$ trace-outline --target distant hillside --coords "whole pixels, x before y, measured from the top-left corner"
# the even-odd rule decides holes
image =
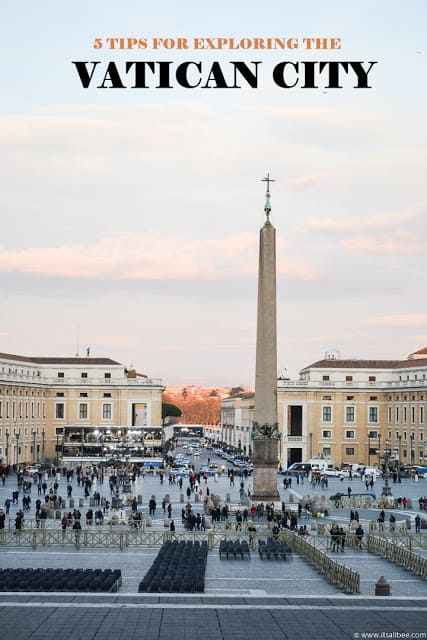
[[[168,402],[177,406],[182,410],[182,416],[177,421],[183,423],[204,424],[218,424],[220,421],[220,412],[221,400],[231,395],[235,395],[252,390],[244,387],[203,387],[192,385],[186,386],[175,386],[167,387],[163,395],[163,401]]]

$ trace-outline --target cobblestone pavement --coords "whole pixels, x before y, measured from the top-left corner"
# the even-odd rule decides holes
[[[0,627],[3,640],[45,640],[57,638],[75,640],[258,640],[265,637],[271,640],[292,640],[314,638],[323,640],[364,638],[364,634],[379,634],[371,637],[401,637],[424,638],[427,625],[427,605],[425,600],[387,598],[382,600],[358,597],[264,598],[253,596],[230,598],[175,596],[102,596],[88,595],[80,596],[40,594],[33,595],[3,595],[0,607]],[[417,634],[410,637],[399,634]]]
[[[343,596],[312,567],[296,554],[292,562],[262,561],[254,552],[250,561],[220,561],[217,550],[209,552],[206,576],[206,594],[199,597],[136,594],[138,585],[159,549],[118,550],[61,548],[32,550],[8,547],[0,550],[0,566],[5,567],[119,568],[123,572],[123,585],[118,595],[20,594],[0,594],[0,640],[50,639],[54,637],[95,640],[130,638],[156,638],[203,640],[270,638],[355,638],[366,632],[424,633],[427,628],[427,583],[384,560],[364,551],[346,550],[338,559],[361,573],[362,597]],[[177,531],[182,528],[180,490],[179,485],[160,484],[159,475],[136,479],[133,494],[143,496],[142,512],[146,518],[148,501],[153,494],[158,504],[152,528],[164,530],[164,516],[161,506],[163,495],[170,494]],[[361,480],[345,481],[331,480],[327,490],[314,489],[307,484],[293,487],[292,493],[283,490],[280,475],[278,483],[282,499],[289,505],[292,495],[294,501],[307,494],[332,494],[351,485],[354,493]],[[236,479],[233,487],[225,474],[216,481],[212,476],[201,488],[225,497],[229,492],[231,502],[238,504],[240,478]],[[427,493],[427,481],[404,481],[398,487],[400,495],[415,499]],[[375,583],[381,574],[391,582],[392,598],[372,598]],[[10,477],[0,489],[0,506],[16,487],[16,478]],[[365,524],[377,518],[376,510],[360,510],[361,521]],[[334,510],[330,517],[343,522],[348,521],[348,510]],[[27,519],[33,518],[37,489],[32,487],[32,507],[26,514]],[[73,480],[73,498],[83,498],[83,489]],[[110,500],[108,481],[95,488]],[[58,495],[66,496],[66,483],[61,477]],[[19,505],[11,507],[11,519],[23,502],[21,492]],[[202,512],[202,503],[195,503],[192,495],[193,510]],[[90,504],[86,498],[81,509],[83,518]],[[245,489],[253,484],[250,477],[245,483]],[[301,519],[302,523],[309,524],[311,520]],[[183,492],[188,487],[184,479]]]

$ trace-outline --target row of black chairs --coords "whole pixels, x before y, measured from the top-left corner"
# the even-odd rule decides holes
[[[231,559],[229,558],[235,559],[239,558],[243,559],[245,558],[250,559],[250,551],[249,546],[247,541],[231,540],[224,539],[220,541],[219,551],[219,555],[220,559],[224,558]]]
[[[151,567],[139,585],[138,591],[154,593],[162,592],[171,593],[203,593],[205,586],[205,577],[208,549],[207,542],[168,541],[161,548]]]
[[[4,569],[0,570],[0,591],[5,592],[11,591],[38,592],[117,592],[122,583],[121,570],[101,569]]]
[[[292,549],[286,542],[270,539],[265,540],[258,540],[258,551],[261,559],[273,559],[292,560]]]

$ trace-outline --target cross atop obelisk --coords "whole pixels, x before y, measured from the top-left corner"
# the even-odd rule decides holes
[[[254,471],[253,500],[257,502],[276,502],[280,500],[277,485],[278,437],[279,439],[277,412],[277,351],[276,306],[276,249],[275,230],[269,219],[271,211],[270,196],[270,182],[275,181],[268,175],[261,180],[267,183],[266,201],[264,209],[267,218],[260,232],[258,285],[257,332],[254,416],[253,431]]]
[[[275,180],[270,178],[268,173],[267,172],[267,176],[260,181],[265,182],[267,182],[266,200],[264,208],[264,211],[266,215],[267,219],[267,223],[269,223],[269,217],[271,212],[270,193],[270,182],[275,182]]]

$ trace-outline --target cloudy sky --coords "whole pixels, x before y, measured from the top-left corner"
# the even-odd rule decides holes
[[[0,352],[34,355],[73,355],[90,345],[92,354],[113,357],[169,384],[254,384],[258,234],[263,223],[264,186],[260,181],[268,171],[276,181],[272,187],[272,221],[278,232],[278,373],[295,376],[302,367],[336,348],[342,357],[400,358],[427,344],[426,261],[427,238],[426,151],[427,10],[424,0],[329,1],[247,0],[206,2],[79,0],[69,3],[46,0],[36,3],[12,3],[3,8],[1,25],[0,194],[2,225],[0,239]],[[83,88],[71,61],[99,61],[104,65],[112,59],[122,71],[126,61],[202,62],[206,75],[214,59],[229,73],[230,61],[261,61],[258,89],[113,89]],[[341,51],[163,51],[94,51],[95,37],[174,37],[279,38],[341,37]],[[372,89],[353,90],[354,77],[343,78],[344,89],[306,89],[280,89],[271,79],[272,67],[283,61],[379,61],[370,74]]]

